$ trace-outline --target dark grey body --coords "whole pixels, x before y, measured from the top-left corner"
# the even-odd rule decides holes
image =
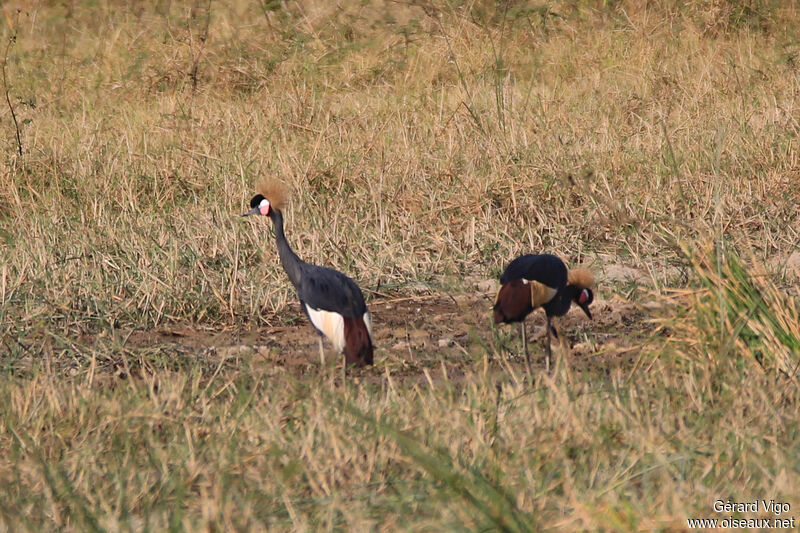
[[[504,285],[515,280],[524,279],[530,281],[536,281],[556,290],[557,292],[553,298],[542,306],[548,316],[563,316],[569,309],[573,300],[580,290],[568,283],[568,271],[566,266],[560,258],[551,254],[527,254],[518,257],[511,262],[500,277],[500,284]],[[524,320],[525,316],[534,309],[530,308],[520,316],[514,316],[512,320],[505,320],[509,322]]]
[[[307,263],[300,259],[289,246],[284,234],[283,225],[283,217],[281,211],[274,209],[268,213],[274,224],[277,245],[281,262],[296,290],[304,311],[307,315],[306,304],[314,309],[335,312],[345,317],[362,319],[367,310],[363,295],[359,287],[352,279],[340,272],[332,269]]]
[[[551,322],[552,316],[562,316],[567,312],[574,300],[591,319],[591,314],[588,307],[594,297],[588,288],[580,288],[569,283],[568,269],[561,259],[551,254],[526,254],[518,257],[511,262],[500,277],[501,286],[493,310],[495,323],[510,323],[519,322],[529,374],[533,373],[527,346],[527,340],[524,322],[527,315],[534,310],[535,306],[541,306],[545,311],[547,320],[546,367],[549,374],[551,355],[550,338],[555,332]],[[551,298],[545,302],[534,302],[530,282],[536,282],[555,291]]]

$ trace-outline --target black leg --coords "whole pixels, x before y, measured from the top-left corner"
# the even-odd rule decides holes
[[[551,351],[551,319],[549,315],[547,317],[547,324],[546,353],[546,371],[549,375],[550,372],[552,354]]]
[[[527,344],[527,340],[526,329],[524,320],[520,322],[521,334],[527,366],[528,369],[529,379],[533,380],[533,372],[528,349]]]

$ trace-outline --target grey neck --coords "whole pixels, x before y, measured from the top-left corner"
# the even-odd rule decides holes
[[[284,269],[289,277],[291,282],[297,287],[300,281],[303,262],[290,247],[286,239],[284,232],[283,216],[281,210],[273,209],[269,215],[273,222],[274,226],[276,242],[281,262]]]

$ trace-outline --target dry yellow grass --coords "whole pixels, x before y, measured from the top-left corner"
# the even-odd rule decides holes
[[[782,498],[800,507],[800,457],[797,453],[797,281],[774,275],[769,262],[798,250],[799,12],[795,3],[763,0],[564,2],[285,2],[235,0],[227,3],[21,2],[3,5],[2,48],[16,34],[7,54],[7,89],[20,126],[21,158],[9,110],[0,103],[0,413],[0,527],[29,529],[439,529],[462,528],[609,530],[684,528],[686,517],[710,515],[713,499]],[[408,384],[390,376],[407,362],[388,345],[378,346],[376,370],[359,383],[342,385],[332,373],[276,374],[265,361],[200,349],[191,353],[159,345],[130,345],[122,332],[184,324],[207,330],[247,331],[288,321],[295,297],[281,270],[267,224],[241,224],[238,215],[264,177],[288,184],[287,236],[301,258],[341,269],[359,281],[369,298],[474,290],[471,280],[493,278],[518,253],[548,251],[597,271],[599,296],[638,299],[641,288],[604,279],[606,267],[620,264],[647,272],[660,313],[654,323],[608,333],[634,346],[611,358],[591,332],[583,335],[589,363],[526,387],[501,360],[512,338],[496,330],[463,344],[463,376]],[[444,365],[440,352],[430,348],[412,363],[426,372]],[[699,254],[709,240],[719,253]]]

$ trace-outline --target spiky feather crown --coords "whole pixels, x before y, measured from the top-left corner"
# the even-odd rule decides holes
[[[570,269],[568,273],[568,284],[572,285],[581,289],[588,289],[594,286],[594,275],[588,268],[578,268]]]
[[[265,197],[270,203],[273,209],[282,210],[289,195],[288,190],[285,184],[277,180],[271,179],[264,179],[259,184],[257,188],[257,192]]]

